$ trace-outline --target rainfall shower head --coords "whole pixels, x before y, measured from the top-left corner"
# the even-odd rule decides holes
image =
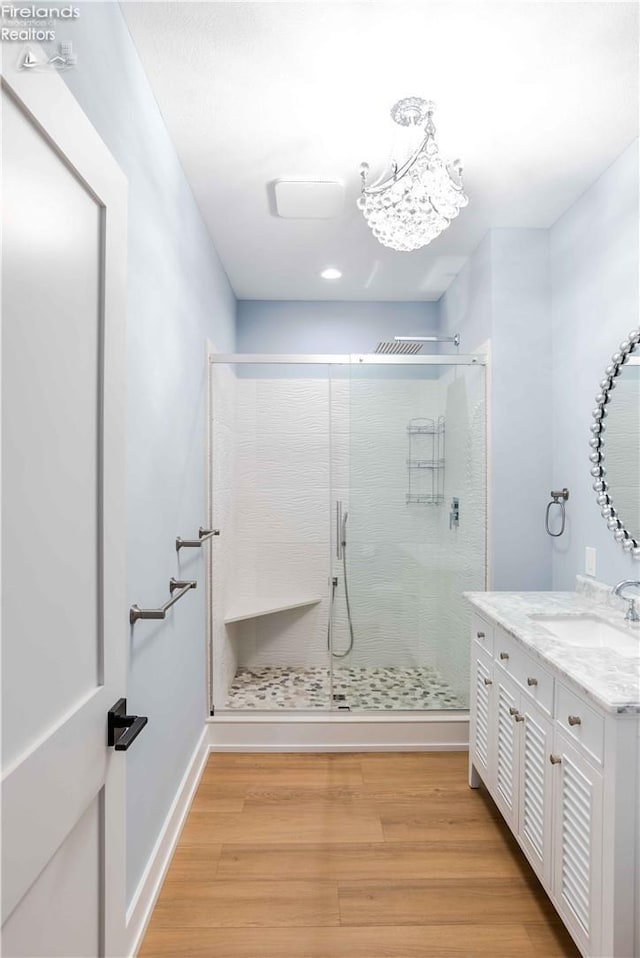
[[[458,332],[453,336],[448,337],[430,336],[395,336],[393,341],[380,341],[375,349],[375,353],[382,354],[395,354],[414,355],[420,352],[424,343],[453,343],[456,347],[460,347],[460,334]]]
[[[378,343],[374,353],[381,354],[397,354],[412,355],[418,353],[422,350],[422,343],[414,342],[383,341]]]

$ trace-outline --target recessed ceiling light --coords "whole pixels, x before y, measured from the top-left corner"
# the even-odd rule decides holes
[[[321,277],[328,280],[336,280],[342,277],[342,272],[338,269],[334,267],[328,267],[321,272]]]

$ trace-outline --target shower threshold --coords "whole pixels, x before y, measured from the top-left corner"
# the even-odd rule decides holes
[[[329,669],[325,667],[239,667],[229,690],[225,708],[235,710],[328,710],[333,695],[333,708],[356,711],[458,710],[468,708],[468,702],[453,691],[435,667],[422,667],[409,668],[373,666],[353,667],[337,667],[333,671],[333,685],[331,690]]]

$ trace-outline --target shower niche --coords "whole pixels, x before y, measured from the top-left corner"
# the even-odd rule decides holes
[[[486,451],[484,363],[482,357],[345,356],[335,357],[253,357],[213,355],[210,367],[210,512],[224,532],[210,558],[210,617],[209,682],[212,708],[219,710],[278,711],[439,711],[468,708],[468,615],[461,592],[485,587]],[[446,510],[437,507],[457,496],[473,505],[453,535]]]

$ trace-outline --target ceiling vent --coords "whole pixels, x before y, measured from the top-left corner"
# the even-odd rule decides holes
[[[337,217],[342,213],[344,206],[344,189],[342,183],[329,181],[293,181],[279,180],[274,185],[277,216],[286,218],[325,219]]]

